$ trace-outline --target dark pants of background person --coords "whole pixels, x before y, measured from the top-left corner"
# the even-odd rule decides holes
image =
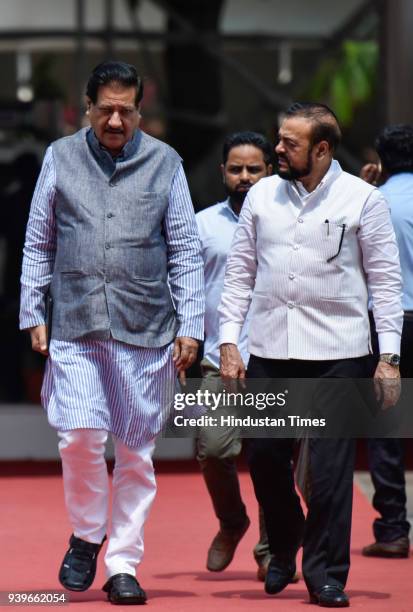
[[[391,542],[401,537],[408,537],[410,525],[406,517],[406,491],[404,457],[404,443],[402,439],[394,438],[368,439],[368,453],[369,467],[375,491],[372,502],[374,508],[381,515],[373,522],[373,531],[376,542]],[[405,312],[402,334],[400,371],[402,378],[413,378],[413,311]],[[372,342],[373,352],[378,360],[379,354],[378,340],[373,317],[370,312],[370,321],[372,336]]]
[[[350,544],[355,446],[354,439],[309,439],[311,490],[306,521],[295,488],[291,461],[295,439],[278,439],[258,438],[249,440],[248,451],[250,470],[257,499],[263,509],[271,554],[281,557],[293,556],[303,543],[303,574],[309,591],[316,591],[326,584],[345,587],[350,564]],[[261,379],[282,378],[367,378],[372,376],[372,356],[330,361],[274,360],[251,356],[248,369],[248,377]],[[331,398],[325,397],[325,405],[316,406],[323,412],[324,407],[328,411],[331,407]],[[348,405],[345,395],[342,399],[344,411]],[[333,398],[334,410],[340,403]]]
[[[237,470],[236,460],[242,450],[242,441],[237,427],[200,427],[198,431],[197,450],[197,456],[213,505],[215,513],[220,523],[221,529],[230,531],[242,528],[246,521],[247,513],[241,495]],[[259,540],[254,549],[254,557],[258,565],[263,564],[269,555],[269,547],[263,514],[259,508]],[[213,385],[220,384],[219,370],[205,359],[201,363],[201,369],[205,385],[213,392],[219,390]]]

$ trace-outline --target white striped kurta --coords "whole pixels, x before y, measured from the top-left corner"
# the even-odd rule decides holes
[[[175,388],[176,372],[172,357],[173,345],[154,349],[138,347],[113,340],[81,340],[74,342],[51,340],[50,357],[47,363],[42,392],[42,404],[47,410],[49,423],[58,430],[89,429],[103,429],[111,432],[129,446],[137,447],[154,438],[160,430],[168,415]]]

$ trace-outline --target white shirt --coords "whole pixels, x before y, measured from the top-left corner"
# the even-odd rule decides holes
[[[219,318],[218,309],[224,284],[225,270],[227,258],[238,222],[238,216],[231,207],[228,199],[197,213],[196,218],[201,241],[201,250],[204,263],[204,272],[206,299],[205,324],[204,357],[217,368],[219,368],[220,357],[219,352]],[[244,364],[248,365],[249,355],[247,349],[247,323],[243,328],[239,338],[239,347]]]
[[[399,353],[403,313],[401,306],[401,278],[398,251],[387,203],[381,193],[360,179],[342,171],[338,162],[333,161],[324,178],[313,192],[301,195],[294,182],[275,176],[265,178],[251,188],[242,209],[227,264],[224,288],[220,306],[220,343],[236,343],[250,304],[249,353],[265,358],[319,360],[351,358],[369,354],[370,340],[367,306],[367,287],[373,298],[375,319],[381,353]]]

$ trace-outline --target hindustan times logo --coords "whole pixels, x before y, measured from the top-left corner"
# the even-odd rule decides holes
[[[176,393],[174,397],[174,409],[178,411],[183,410],[188,407],[204,407],[212,411],[222,408],[231,407],[252,407],[260,411],[268,407],[283,407],[287,404],[286,397],[288,394],[288,390],[277,393],[253,393],[249,392],[245,393],[240,393],[229,392],[225,390],[221,392],[212,392],[207,389],[198,389],[196,393]]]

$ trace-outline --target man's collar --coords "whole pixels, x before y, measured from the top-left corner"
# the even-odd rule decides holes
[[[88,143],[97,157],[101,159],[109,156],[113,163],[122,162],[127,160],[134,156],[138,150],[142,135],[141,130],[137,129],[135,131],[132,138],[125,144],[119,155],[113,158],[108,150],[100,144],[93,129],[89,128],[87,132],[87,139]]]
[[[224,202],[229,210],[230,210],[231,213],[238,221],[239,215],[236,214],[231,205],[229,197],[228,197],[226,201]]]
[[[333,181],[342,171],[340,164],[337,160],[333,159],[330,164],[329,168],[319,183],[316,187],[312,192],[308,192],[300,181],[290,181],[291,184],[301,198],[310,196],[315,193],[326,185]]]

